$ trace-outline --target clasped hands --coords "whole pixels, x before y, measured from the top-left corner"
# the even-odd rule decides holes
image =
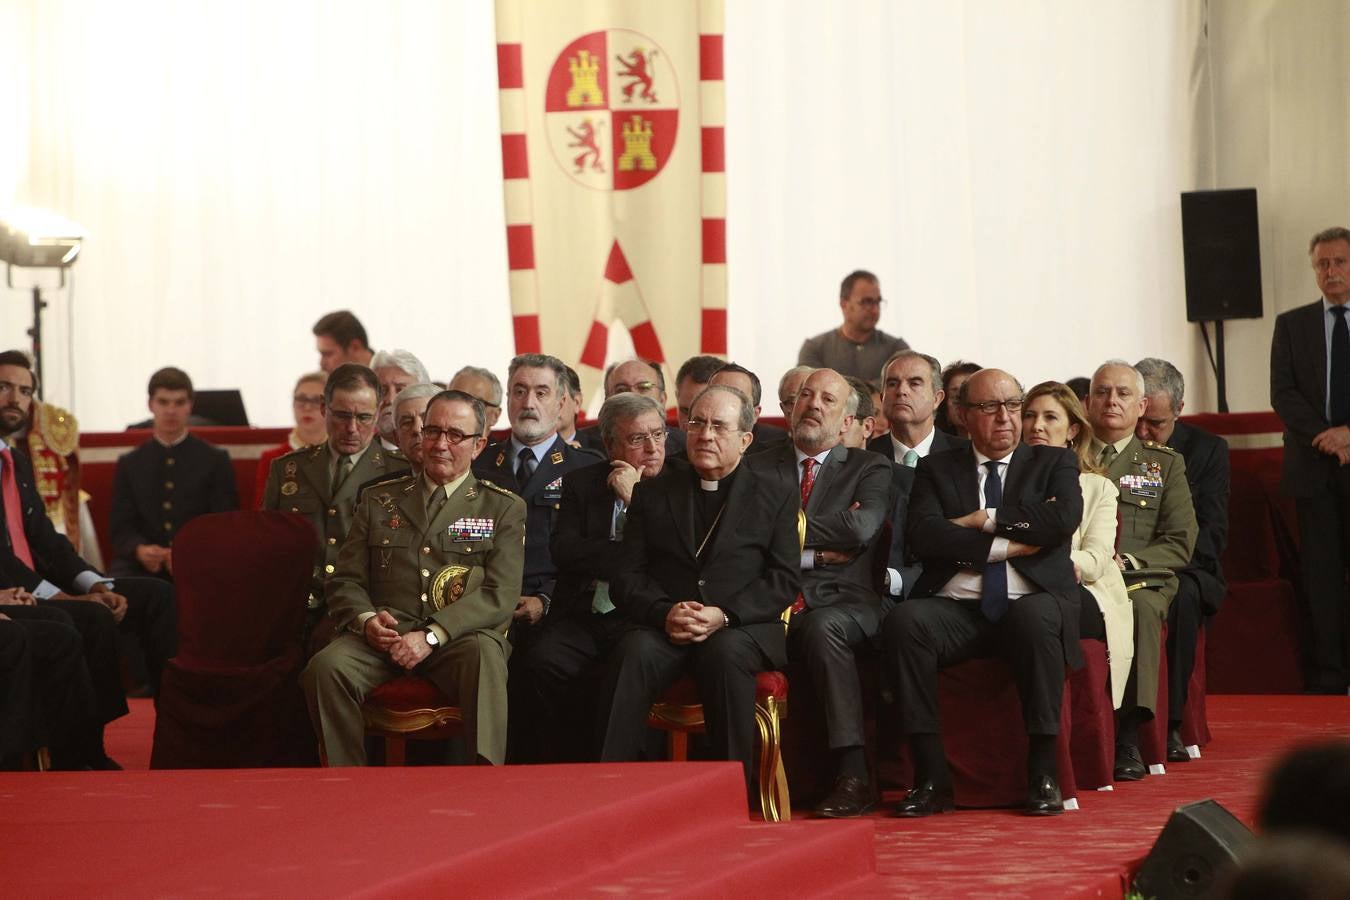
[[[127,613],[127,599],[114,591],[104,583],[97,583],[90,588],[90,593],[83,595],[72,595],[62,592],[54,595],[52,599],[61,600],[83,600],[101,603],[110,610],[115,623],[121,623]]]
[[[172,552],[171,548],[153,544],[139,544],[135,550],[135,556],[140,565],[151,573],[158,573],[162,570],[172,576]]]
[[[953,524],[962,527],[983,531],[985,524],[990,520],[986,509],[981,508],[959,517],[948,520]],[[1032,555],[1040,551],[1041,547],[1009,539],[1006,558],[1012,558]]]
[[[1313,447],[1320,452],[1335,457],[1340,465],[1350,464],[1350,426],[1341,425],[1326,429],[1315,436],[1312,441]]]
[[[720,608],[689,600],[678,602],[669,610],[665,622],[665,629],[670,642],[680,645],[702,642],[725,625],[727,618]]]
[[[400,635],[396,629],[398,623],[394,616],[386,610],[381,610],[373,617],[367,619],[364,626],[364,635],[368,644],[379,651],[388,652],[392,661],[406,670],[411,671],[431,654],[432,650],[426,639],[424,630],[416,629]]]

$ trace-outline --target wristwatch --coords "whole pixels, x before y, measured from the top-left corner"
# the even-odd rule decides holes
[[[435,632],[427,628],[424,633],[426,642],[430,647],[435,648],[440,645],[440,641]]]

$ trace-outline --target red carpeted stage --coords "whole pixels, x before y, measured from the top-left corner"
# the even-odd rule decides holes
[[[96,773],[11,773],[0,775],[0,841],[7,896],[330,895],[390,896],[424,888],[473,896],[623,894],[783,896],[821,895],[947,897],[1119,897],[1175,805],[1212,796],[1245,822],[1252,819],[1262,773],[1281,752],[1300,741],[1350,733],[1350,699],[1341,697],[1210,696],[1212,741],[1199,761],[1169,767],[1167,774],[1105,792],[1079,794],[1081,809],[1053,819],[1028,820],[1011,811],[969,810],[925,820],[898,820],[879,815],[853,822],[796,820],[781,824],[747,822],[738,772],[728,764],[589,765],[488,769],[250,770]],[[154,712],[147,701],[133,701],[134,712],[109,729],[109,751],[127,767],[147,765]]]

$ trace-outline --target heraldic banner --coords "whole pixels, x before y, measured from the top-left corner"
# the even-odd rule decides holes
[[[609,328],[616,321],[628,329],[638,356],[662,364],[673,401],[673,367],[697,353],[726,354],[724,103],[722,64],[723,0],[660,2],[645,0],[496,0],[499,97],[511,301],[516,352],[546,352],[576,363],[588,397],[595,393],[604,366]]]

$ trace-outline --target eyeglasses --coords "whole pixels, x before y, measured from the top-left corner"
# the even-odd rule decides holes
[[[355,413],[344,411],[329,410],[328,415],[340,423],[349,426],[354,423],[366,428],[376,421],[376,415],[371,413]]]
[[[1001,408],[1012,414],[1017,414],[1022,408],[1025,401],[1021,398],[1014,398],[1003,401],[968,402],[963,404],[967,409],[976,410],[987,416],[994,416]]]
[[[467,434],[457,429],[445,429],[434,426],[424,426],[421,430],[421,438],[425,443],[437,444],[443,439],[447,441],[452,445],[458,445],[468,439],[480,437],[481,433]]]
[[[305,408],[315,408],[320,407],[323,403],[323,399],[322,395],[315,395],[297,394],[293,396],[293,405]]]
[[[628,446],[635,449],[643,446],[649,442],[656,446],[660,446],[665,443],[667,436],[665,429],[661,429],[648,432],[639,432],[628,435],[625,440]]]
[[[622,383],[614,385],[612,389],[612,395],[628,392],[641,393],[651,391],[657,388],[657,384],[652,380],[637,382],[631,385]]]
[[[696,418],[690,418],[687,423],[687,431],[692,434],[696,434],[705,430],[711,430],[716,437],[721,437],[728,434],[735,433],[741,430],[737,427],[718,420],[707,420]]]
[[[858,303],[865,308],[880,308],[886,301],[880,297],[862,297],[858,299]]]

